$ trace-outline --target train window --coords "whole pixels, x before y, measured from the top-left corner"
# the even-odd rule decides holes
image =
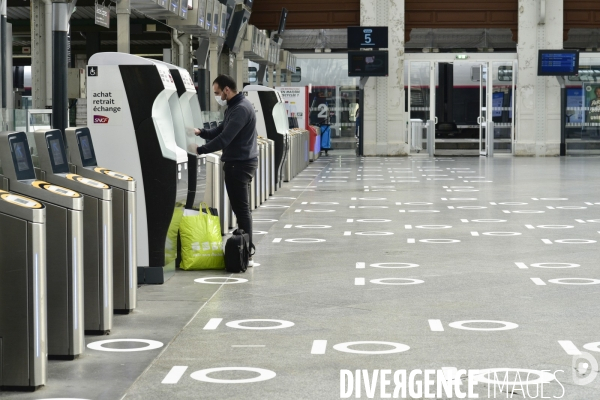
[[[257,68],[253,67],[249,67],[248,71],[249,73],[249,83],[251,83],[252,84],[257,82]]]
[[[568,79],[570,81],[589,81],[593,82],[600,81],[600,66],[580,66],[579,71],[577,76],[569,76]]]
[[[301,75],[301,67],[296,67],[296,72],[292,73],[291,79],[292,78],[292,83],[297,83],[301,81],[302,76]],[[281,73],[281,82],[286,84],[287,80],[287,75],[288,71]],[[266,78],[267,82],[269,82],[269,78],[267,75]],[[274,70],[273,74],[274,78],[276,73]]]
[[[471,69],[471,81],[474,82],[479,82],[480,80],[480,66],[472,66]]]
[[[512,82],[513,78],[513,67],[511,66],[499,66],[498,71],[498,79],[499,81],[503,81]]]

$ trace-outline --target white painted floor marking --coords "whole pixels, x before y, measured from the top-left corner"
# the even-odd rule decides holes
[[[571,263],[533,263],[535,264],[531,264],[531,267],[541,268],[556,269],[577,268],[581,266],[582,265]],[[557,266],[552,266],[552,265],[556,265]]]
[[[275,372],[269,370],[257,368],[241,367],[221,367],[219,368],[211,368],[197,371],[191,374],[191,378],[198,381],[210,383],[231,384],[256,383],[272,379],[276,376]],[[232,380],[212,378],[207,375],[219,372],[225,372],[227,371],[245,371],[258,373],[259,374],[256,378],[242,379],[236,379]]]
[[[375,355],[379,355],[399,353],[404,352],[410,349],[410,347],[406,345],[399,343],[390,342],[374,341],[359,341],[355,342],[341,343],[333,346],[334,349],[340,352],[355,354]],[[364,345],[374,345],[372,344],[378,345],[391,346],[393,349],[385,350],[378,350],[374,351],[362,350],[355,350],[350,348],[351,346]]]
[[[547,281],[554,284],[569,285],[583,285],[581,286],[590,285],[596,285],[600,284],[600,279],[577,278],[561,278],[557,279],[551,279]],[[577,281],[584,281],[582,282],[575,282]]]
[[[154,350],[163,347],[164,344],[161,342],[153,340],[141,339],[112,339],[108,340],[105,340],[93,342],[88,344],[87,348],[94,350],[100,351],[111,352],[138,352],[143,351]],[[104,347],[105,344],[114,343],[118,342],[125,342],[144,343],[148,346],[137,348],[110,348]]]
[[[471,234],[473,236],[479,236],[479,233],[475,231],[472,231]]]
[[[284,329],[289,328],[295,326],[294,322],[284,320],[266,319],[249,319],[245,320],[239,320],[233,321],[226,323],[226,326],[236,329],[249,330],[271,330]],[[274,323],[278,325],[264,326],[247,326],[242,324],[253,322],[261,322]]]
[[[558,342],[568,355],[574,356],[581,355],[580,351],[572,341],[566,340],[559,340]]]
[[[350,231],[345,231],[344,234],[344,236],[351,236],[352,234],[352,232]]]
[[[359,269],[364,269],[366,265],[365,262],[357,262],[356,264],[356,268]]]
[[[164,384],[177,384],[184,374],[185,372],[188,368],[188,366],[174,366],[170,371],[165,377],[161,383]]]
[[[355,278],[355,285],[358,286],[363,286],[367,283],[366,282],[365,278]]]
[[[429,322],[430,327],[431,331],[436,332],[443,332],[444,330],[443,324],[442,324],[441,320],[437,319],[430,319]]]
[[[412,229],[412,225],[405,225],[405,229]]]
[[[450,323],[449,326],[456,329],[475,331],[497,331],[512,330],[518,328],[519,326],[518,324],[510,322],[493,320],[469,320],[467,321],[458,321]],[[475,323],[482,323],[486,324],[488,323],[495,324],[499,324],[503,327],[495,328],[478,328],[463,326],[466,324],[472,324]]]
[[[547,284],[540,278],[531,278],[531,279],[534,283],[535,284],[539,286],[544,286]]]
[[[391,262],[387,263],[380,263],[370,264],[370,267],[376,268],[391,269],[403,269],[414,268],[419,267],[419,264],[409,263],[398,263]]]
[[[414,238],[409,238],[408,240],[407,238],[407,243],[410,244],[415,244],[416,242]]]
[[[223,318],[211,318],[207,323],[203,329],[206,330],[216,330],[223,320]]]
[[[292,228],[292,225],[290,224],[287,225],[286,226],[285,224],[284,229],[288,229]]]
[[[275,238],[273,241],[273,243],[280,243],[282,240],[282,238]]]
[[[515,262],[516,266],[521,269],[528,269],[528,267],[525,263],[521,262]]]
[[[347,223],[351,223],[355,221],[352,219],[347,219]]]
[[[528,229],[535,229],[535,227],[531,225],[526,225],[524,226]]]

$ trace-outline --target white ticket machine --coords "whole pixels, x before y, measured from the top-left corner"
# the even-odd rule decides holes
[[[83,258],[83,210],[84,204],[82,195],[74,191],[36,178],[27,137],[24,132],[0,132],[0,159],[2,163],[1,189],[33,198],[46,208],[46,249],[47,271],[48,357],[56,359],[74,359],[84,352]]]
[[[243,88],[243,93],[253,105],[256,112],[258,135],[274,141],[275,151],[275,180],[276,188],[280,187],[283,180],[283,169],[288,152],[289,146],[289,124],[284,101],[280,93],[274,89],[262,86],[254,85],[250,85]]]
[[[0,368],[0,389],[6,388],[32,391],[46,384],[47,372],[47,342],[46,243],[45,206],[36,200],[5,191],[0,190]]]
[[[178,147],[175,138],[175,130],[169,100],[177,90],[168,68],[151,60],[123,53],[97,53],[90,58],[87,70],[87,102],[88,128],[94,143],[97,162],[105,168],[127,174],[137,182],[137,247],[138,283],[161,284],[174,273],[177,250],[177,234],[188,192],[187,174],[188,160],[186,151]]]
[[[116,314],[127,314],[137,307],[137,248],[136,225],[137,220],[136,207],[136,181],[130,176],[98,166],[93,141],[89,130],[86,126],[77,128],[66,128],[65,135],[69,150],[69,160],[71,172],[81,176],[108,184],[112,189],[113,243],[113,307]]]
[[[68,164],[68,158],[61,130],[56,129],[36,131],[34,134],[38,156],[39,166],[36,170],[36,174],[39,179],[74,190],[81,194],[84,200],[83,220],[84,238],[84,268],[84,325],[86,334],[108,334],[112,328],[113,314],[113,246],[112,189],[104,183],[75,174],[71,173]]]
[[[188,157],[188,195],[185,208],[198,210],[203,201],[206,188],[206,155],[199,156],[196,151],[197,146],[205,145],[205,140],[195,135],[194,128],[203,129],[204,123],[196,89],[193,81],[188,71],[182,68],[169,64],[156,61],[158,63],[164,64],[169,70],[174,81],[177,91],[176,95],[171,96],[169,101],[175,129],[175,137],[178,147],[186,150]]]

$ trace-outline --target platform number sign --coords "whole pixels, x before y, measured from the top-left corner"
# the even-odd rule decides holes
[[[369,48],[373,49],[388,48],[388,27],[348,27],[348,48],[352,49]]]
[[[88,77],[97,77],[98,75],[98,67],[96,66],[88,66],[87,69],[88,74],[87,72]]]

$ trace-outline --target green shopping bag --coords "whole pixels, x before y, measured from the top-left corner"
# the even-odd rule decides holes
[[[181,253],[181,259],[180,268],[184,270],[196,270],[225,269],[225,265],[224,254],[222,248],[222,238],[221,233],[220,220],[218,216],[212,215],[207,205],[202,202],[200,210],[206,210],[206,213],[200,212],[196,215],[190,215],[190,210],[186,210],[181,220],[180,227]]]

